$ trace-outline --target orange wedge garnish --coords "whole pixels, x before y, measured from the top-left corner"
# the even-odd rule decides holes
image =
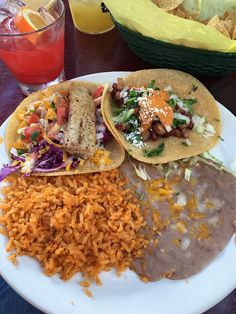
[[[24,7],[22,7],[18,12],[14,19],[14,22],[18,30],[22,33],[24,33],[33,31],[38,30],[46,26],[46,25],[43,19],[40,14],[36,11],[30,8]]]

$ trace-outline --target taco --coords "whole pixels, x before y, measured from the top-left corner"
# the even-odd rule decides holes
[[[219,110],[216,101],[207,89],[195,78],[190,75],[180,71],[165,69],[156,69],[154,70],[143,70],[135,72],[122,79],[118,79],[112,86],[112,90],[109,91],[107,86],[103,96],[102,107],[102,111],[105,122],[115,138],[123,145],[127,152],[137,160],[152,164],[165,163],[172,161],[197,155],[210,149],[217,144],[220,137],[221,129],[221,119]]]
[[[125,155],[123,147],[118,144],[107,128],[103,120],[101,112],[101,99],[104,88],[95,84],[77,81],[72,82],[65,82],[35,93],[27,97],[17,108],[10,118],[6,132],[6,146],[12,161],[12,165],[5,165],[0,172],[0,179],[5,178],[9,174],[17,170],[25,174],[30,174],[50,176],[55,175],[66,175],[82,173],[99,172],[109,170],[119,166],[123,162]]]

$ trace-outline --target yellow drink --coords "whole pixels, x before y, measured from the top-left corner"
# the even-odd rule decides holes
[[[109,12],[103,12],[102,7],[102,2],[95,0],[69,0],[70,9],[75,27],[79,30],[85,33],[93,34],[97,34],[106,32],[114,27],[114,25],[110,17]]]

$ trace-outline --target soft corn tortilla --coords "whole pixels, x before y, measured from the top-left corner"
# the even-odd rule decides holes
[[[143,70],[132,73],[123,79],[126,86],[133,87],[131,86],[140,87],[149,84],[151,80],[156,80],[156,86],[162,89],[168,86],[172,87],[173,92],[182,98],[197,98],[197,103],[193,105],[193,114],[196,114],[204,116],[208,122],[215,128],[216,132],[214,136],[206,138],[202,135],[190,130],[189,133],[189,139],[193,145],[187,146],[182,144],[185,139],[172,136],[166,138],[160,138],[156,141],[147,140],[147,145],[143,148],[138,148],[129,143],[125,138],[122,132],[116,129],[113,119],[113,107],[107,85],[102,102],[102,113],[105,118],[104,120],[115,138],[121,143],[129,154],[137,160],[152,164],[165,163],[184,158],[188,158],[199,154],[209,150],[215,146],[219,140],[219,137],[221,133],[221,118],[219,110],[215,100],[208,90],[197,79],[190,75],[180,71],[165,69],[153,69],[149,70]],[[156,148],[163,141],[165,145],[165,148],[159,156],[151,157],[144,157],[144,150],[150,150]],[[193,92],[193,86],[197,86],[197,90]]]
[[[83,173],[87,173],[107,171],[115,168],[119,166],[124,160],[125,156],[125,152],[122,146],[113,138],[106,146],[105,149],[111,152],[109,157],[112,161],[112,164],[102,165],[98,165],[91,163],[89,159],[85,161],[83,167],[67,171],[63,169],[46,173],[44,172],[36,172],[32,175],[43,176],[68,175]],[[17,140],[17,131],[19,127],[20,121],[18,117],[19,112],[25,109],[29,103],[39,100],[45,97],[44,90],[32,94],[25,98],[16,109],[11,116],[7,126],[5,137],[6,146],[8,153],[12,146]],[[49,87],[53,91],[68,91],[70,86],[71,82],[65,82]],[[77,81],[78,87],[86,87],[91,94],[97,87],[97,84],[88,82]]]

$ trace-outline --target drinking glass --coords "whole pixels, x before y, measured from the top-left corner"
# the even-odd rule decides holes
[[[0,59],[4,62],[8,69],[12,72],[18,83],[23,93],[27,95],[33,92],[65,80],[64,71],[64,39],[65,17],[65,11],[63,2],[60,0],[54,0],[51,9],[54,15],[55,20],[48,25],[40,29],[26,33],[18,33],[10,32],[6,33],[1,30],[2,25],[0,22]]]
[[[95,0],[69,0],[69,4],[74,24],[74,25],[79,31],[90,34],[98,34],[105,33],[115,27],[112,21],[108,10],[103,2]]]

